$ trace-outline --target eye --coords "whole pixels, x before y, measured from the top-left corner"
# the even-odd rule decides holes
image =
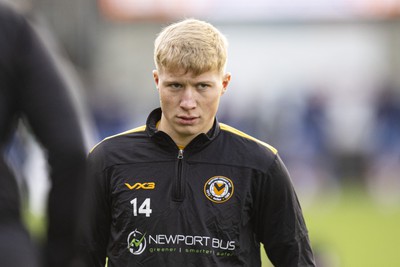
[[[203,90],[205,90],[209,88],[210,86],[210,85],[205,83],[201,83],[197,85],[198,89]]]
[[[182,84],[178,83],[170,83],[168,86],[173,89],[178,89],[182,88]]]

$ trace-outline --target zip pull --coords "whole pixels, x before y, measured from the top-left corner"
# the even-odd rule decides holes
[[[183,159],[183,151],[184,153],[183,149],[180,149],[177,157],[179,159]]]

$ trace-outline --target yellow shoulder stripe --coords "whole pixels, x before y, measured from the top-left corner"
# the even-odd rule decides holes
[[[220,123],[220,128],[223,130],[230,132],[248,139],[252,140],[261,144],[266,147],[270,150],[275,154],[277,154],[278,151],[272,146],[266,143],[251,136],[226,124]]]
[[[116,134],[105,138],[94,146],[90,151],[89,153],[90,153],[100,144],[106,140],[110,139],[115,137],[124,135],[136,132],[144,131],[146,127],[146,125],[142,125],[144,126],[141,126],[125,131],[121,133]]]

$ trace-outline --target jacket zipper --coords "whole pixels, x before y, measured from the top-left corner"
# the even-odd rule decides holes
[[[175,188],[174,200],[178,201],[182,201],[183,199],[183,192],[182,177],[182,173],[183,167],[182,169],[183,161],[183,155],[184,151],[183,149],[179,149],[178,155],[177,157],[178,161],[177,172],[177,177],[176,181]]]

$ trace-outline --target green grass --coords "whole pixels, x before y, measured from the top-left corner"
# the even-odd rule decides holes
[[[339,198],[331,198],[327,197],[318,199],[318,201],[304,209],[304,213],[314,251],[318,255],[327,263],[322,266],[335,267],[375,267],[379,266],[392,267],[400,266],[400,205],[387,207],[380,205],[374,201],[364,192],[358,189],[346,189]],[[266,256],[263,254],[263,267],[271,266]]]

